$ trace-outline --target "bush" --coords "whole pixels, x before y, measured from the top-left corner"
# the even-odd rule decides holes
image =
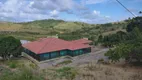
[[[16,61],[8,61],[7,65],[11,68],[17,68],[18,66],[18,62]]]
[[[11,68],[16,68],[18,66],[14,63],[12,63],[8,66]]]

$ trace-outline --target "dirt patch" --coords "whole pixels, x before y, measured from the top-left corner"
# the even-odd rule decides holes
[[[90,63],[86,65],[81,65],[79,68],[79,75],[76,80],[141,80],[142,78],[142,70],[138,71],[139,70],[135,70],[135,68],[128,68],[128,69],[120,67],[116,67],[111,65],[104,65],[92,63]]]

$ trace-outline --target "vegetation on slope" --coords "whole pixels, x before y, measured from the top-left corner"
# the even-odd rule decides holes
[[[116,48],[115,49],[111,49],[106,53],[106,57],[107,55],[111,60],[116,62],[117,61],[118,61],[123,58],[124,59],[128,62],[134,62],[132,61],[141,62],[142,60],[142,28],[141,30],[142,22],[142,17],[137,17],[133,19],[132,19],[130,23],[128,24],[127,29],[128,32],[123,35],[125,36],[121,37],[117,37],[117,34],[116,34],[113,36],[107,36],[107,40],[102,41],[103,44],[105,42],[110,43],[110,44],[105,44],[108,45],[116,45]],[[114,41],[111,41],[112,38]],[[115,42],[115,44],[111,44],[112,43],[114,43]],[[122,36],[121,34],[120,36]]]
[[[125,27],[126,29],[127,21],[123,22],[113,23],[101,24],[93,25],[95,24],[90,24],[79,22],[68,22],[60,20],[56,20],[50,19],[48,20],[39,20],[30,22],[18,23],[0,23],[0,35],[8,35],[13,36],[19,39],[23,39],[32,40],[42,37],[45,37],[54,35],[58,34],[60,38],[68,40],[77,39],[84,37],[90,38],[90,39],[95,41],[99,35],[100,33],[104,33],[103,35],[114,33],[117,31],[122,30],[124,30]]]
[[[20,24],[21,24],[28,27],[33,27],[36,28],[34,27],[41,28],[51,28],[59,24],[60,23],[64,23],[64,21],[62,20],[58,20],[51,19],[47,20],[39,20],[31,22],[19,23]]]

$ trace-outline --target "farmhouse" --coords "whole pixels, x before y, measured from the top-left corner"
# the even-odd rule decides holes
[[[24,48],[24,52],[26,52],[26,53],[39,61],[47,60],[50,59],[62,56],[64,56],[68,55],[73,57],[74,56],[75,56],[88,53],[91,52],[91,46],[88,44],[92,42],[92,41],[86,39],[82,39],[71,41],[66,41],[61,39],[50,37],[52,38],[40,38],[39,40],[27,43],[22,45]]]

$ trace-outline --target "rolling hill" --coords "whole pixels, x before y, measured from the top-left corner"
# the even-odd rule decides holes
[[[26,27],[41,28],[47,29],[51,28],[65,30],[69,30],[73,31],[74,30],[81,29],[83,27],[90,27],[95,26],[90,24],[78,22],[69,22],[61,20],[47,19],[49,20],[40,20],[29,22],[21,23],[17,23],[20,24]]]
[[[41,37],[45,37],[58,34],[60,38],[64,38],[64,39],[68,38],[70,40],[69,36],[70,37],[76,36],[74,38],[74,39],[78,39],[76,37],[80,38],[83,37],[88,37],[88,38],[93,36],[95,37],[103,33],[103,34],[107,33],[111,34],[111,32],[115,33],[116,31],[125,29],[127,24],[127,22],[125,21],[114,23],[98,24],[89,24],[81,22],[69,22],[61,20],[47,19],[49,20],[39,20],[28,22],[17,23],[7,22],[0,22],[0,35],[3,36],[7,35],[14,36],[17,38],[22,39],[33,40]]]

